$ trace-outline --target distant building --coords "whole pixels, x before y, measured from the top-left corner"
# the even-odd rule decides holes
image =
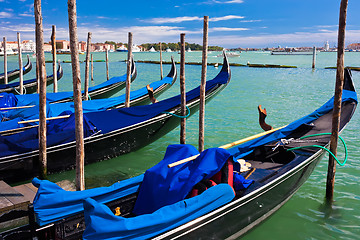
[[[43,49],[44,47],[44,52],[52,52],[52,45],[49,43],[44,43]]]
[[[110,44],[102,43],[93,43],[95,44],[91,44],[91,51],[96,52],[105,52],[107,50],[115,50],[115,49],[114,45]]]
[[[326,41],[324,48],[325,51],[329,51],[330,49],[328,41]]]
[[[348,44],[347,49],[357,50],[360,50],[360,43],[353,43],[349,45]]]
[[[56,49],[62,51],[70,51],[70,42],[66,40],[57,40],[55,41],[56,43]]]
[[[31,53],[36,51],[36,46],[35,42],[34,42],[31,40],[24,40],[23,42],[22,40],[21,48],[24,54],[25,53]]]

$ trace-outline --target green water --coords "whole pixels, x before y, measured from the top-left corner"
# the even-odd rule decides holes
[[[257,105],[261,104],[268,112],[267,122],[275,127],[282,126],[301,117],[319,107],[333,95],[335,80],[335,70],[325,70],[324,67],[336,66],[336,53],[318,53],[317,58],[317,70],[311,70],[312,56],[272,56],[267,52],[243,52],[239,58],[229,58],[230,62],[280,64],[299,66],[295,69],[273,69],[238,67],[231,67],[232,77],[228,87],[206,106],[206,118],[205,147],[215,147],[261,132],[258,122]],[[360,139],[359,134],[360,120],[358,110],[349,124],[342,134],[348,145],[350,158],[345,166],[337,168],[335,189],[335,202],[332,209],[324,207],[324,201],[327,164],[327,156],[322,160],[308,180],[285,205],[265,222],[243,237],[243,239],[360,239],[360,149]],[[135,152],[102,162],[85,166],[86,188],[110,185],[114,182],[138,175],[161,160],[168,144],[179,143],[179,128],[176,129],[157,141]],[[136,89],[160,78],[159,65],[137,63],[138,76],[131,88]],[[126,70],[125,62],[118,62],[126,58],[126,53],[110,53],[110,76],[122,75]],[[186,66],[186,89],[190,90],[200,84],[201,66]],[[194,114],[187,122],[187,143],[197,146],[197,133],[198,115]],[[61,91],[72,90],[71,64],[63,63],[65,74],[59,85]],[[94,63],[94,85],[105,81],[105,63]],[[360,53],[346,53],[345,64],[349,66],[360,66]],[[75,172],[71,171],[49,176],[51,181],[58,181],[64,179],[74,180]],[[158,60],[158,53],[135,53],[135,60]],[[177,80],[174,86],[159,98],[161,100],[179,93],[179,84]],[[191,52],[186,55],[187,61],[201,62],[201,52]],[[209,54],[208,62],[221,62],[217,51]],[[213,78],[220,69],[208,67],[207,79]],[[353,72],[353,77],[356,87],[360,90],[360,72]],[[177,61],[180,55],[176,53],[163,53],[163,59],[168,62],[172,54]],[[17,57],[9,57],[9,69],[16,68]],[[105,53],[94,53],[94,59],[105,59]],[[36,71],[31,71],[24,79],[34,77]],[[70,60],[70,56],[57,56],[62,60]],[[164,65],[164,74],[169,71],[170,65]],[[47,71],[51,72],[51,64],[47,64]],[[343,150],[339,148],[339,156],[343,157]],[[3,72],[3,65],[1,61],[0,72]],[[47,60],[51,59],[51,55],[46,55]],[[83,72],[84,65],[82,62],[81,67]],[[79,58],[84,60],[84,54]],[[51,91],[51,86],[47,88]]]

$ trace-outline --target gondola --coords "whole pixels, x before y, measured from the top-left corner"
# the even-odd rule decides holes
[[[149,105],[126,108],[84,113],[83,115],[84,123],[85,164],[110,158],[136,150],[153,142],[167,133],[179,125],[180,119],[177,115],[179,114],[181,107],[180,95]],[[37,137],[38,129],[32,126],[28,130],[25,126],[20,132],[2,132],[0,138],[0,147],[3,151],[0,152],[0,178],[10,182],[15,178],[24,177],[32,174],[38,170],[37,164],[39,155]],[[66,111],[59,115],[65,115],[63,119],[50,120],[47,124],[47,168],[50,173],[67,169],[74,167],[75,163],[75,157],[74,114],[68,114]],[[220,72],[214,79],[207,81],[206,88],[206,100],[208,101],[214,97],[222,90],[226,87],[230,79],[230,71],[227,59],[228,58],[224,57],[224,65]],[[187,92],[186,97],[188,110],[187,115],[197,112],[200,100],[200,92],[199,87]]]
[[[38,234],[58,239],[73,239],[82,237],[87,240],[96,239],[235,239],[241,236],[264,220],[286,203],[307,179],[321,159],[330,141],[331,124],[334,97],[316,111],[284,127],[268,131],[248,141],[239,141],[216,148],[206,150],[199,154],[192,145],[173,145],[169,146],[162,161],[139,176],[118,182],[111,186],[76,192],[66,191],[55,184],[45,180],[33,179],[33,183],[38,189],[33,205],[37,222],[35,226]],[[342,105],[340,131],[348,124],[357,106],[357,95],[351,79],[351,72],[346,69]],[[172,167],[168,166],[188,157],[194,159]]]
[[[16,83],[12,83],[0,85],[0,93],[4,93],[4,92],[8,93],[19,94],[20,90],[20,83],[18,82],[14,82]],[[37,79],[36,78],[32,79],[23,81],[23,84],[24,94],[29,94],[33,93],[37,91]],[[60,64],[58,65],[57,74],[57,80],[61,79],[63,75],[63,70]],[[53,75],[49,75],[46,79],[47,86],[53,83],[53,79],[54,81]]]
[[[7,72],[8,80],[8,82],[12,81],[18,78],[19,78],[20,72],[19,68],[18,70],[17,68],[16,70],[10,71]],[[32,67],[32,63],[31,63],[29,55],[27,55],[27,60],[28,60],[25,66],[23,66],[23,73],[24,75],[29,72],[31,71]],[[5,82],[5,73],[1,73],[0,76],[0,84],[4,84]]]
[[[144,105],[150,103],[153,99],[153,101],[173,85],[176,80],[177,72],[175,63],[172,58],[172,66],[167,76],[160,80],[152,83],[148,85],[151,90],[151,93],[149,97],[147,86],[130,92],[130,100],[129,105],[131,106]],[[12,130],[16,131],[16,129],[24,127],[24,124],[16,124],[20,121],[30,120],[39,118],[39,105],[31,105],[23,108],[17,108],[8,110],[7,108],[1,109],[0,107],[0,134],[5,131],[8,133]],[[105,99],[97,99],[82,102],[83,113],[108,110],[111,109],[121,108],[125,107],[125,102],[126,94],[116,97]],[[74,103],[70,102],[63,103],[47,104],[47,118],[51,118],[59,116],[62,112],[66,111],[68,113],[74,113]],[[37,122],[29,122],[25,125],[29,127],[37,124]]]
[[[126,73],[124,75],[112,78],[102,83],[92,87],[88,89],[90,99],[95,99],[108,98],[112,96],[121,90],[126,87]],[[13,94],[1,93],[3,101],[0,101],[0,108],[9,107],[15,107],[33,105],[37,105],[39,100],[39,94],[32,94],[20,95],[14,96]],[[73,91],[67,92],[47,93],[46,97],[49,104],[56,103],[69,102],[73,101]],[[133,82],[137,74],[136,67],[134,62],[132,59],[131,80]],[[84,95],[84,92],[81,93]]]

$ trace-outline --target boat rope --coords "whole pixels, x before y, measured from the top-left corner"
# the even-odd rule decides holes
[[[161,113],[167,114],[180,118],[186,118],[190,116],[190,110],[188,106],[186,104],[186,108],[188,112],[186,116],[182,116],[174,114],[175,113],[167,112],[163,112]]]
[[[313,147],[320,148],[326,151],[334,157],[334,158],[340,166],[344,166],[347,160],[348,155],[348,151],[347,146],[344,140],[341,136],[338,136],[342,143],[344,147],[345,151],[345,156],[343,162],[341,163],[335,155],[328,149],[322,146],[316,145],[312,145],[297,147],[292,148],[288,149],[287,150],[287,151],[300,149],[305,148],[309,148]],[[315,134],[301,137],[300,139],[304,139],[310,137],[325,135],[331,135],[331,133],[318,133],[320,134]]]

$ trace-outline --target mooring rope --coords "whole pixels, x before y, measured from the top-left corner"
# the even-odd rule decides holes
[[[188,106],[186,104],[186,108],[188,112],[186,116],[182,116],[174,114],[175,113],[165,112],[161,112],[167,114],[180,118],[186,118],[190,116],[190,110]]]
[[[334,157],[334,158],[340,166],[344,166],[347,160],[348,156],[348,151],[347,146],[344,140],[341,136],[338,136],[341,141],[343,144],[345,151],[345,156],[343,162],[341,163],[335,155],[328,149],[322,146],[316,145],[312,145],[297,147],[292,148],[288,149],[287,150],[287,151],[300,149],[305,148],[309,148],[313,147],[320,148],[326,151]],[[331,135],[331,133],[318,133],[320,134],[315,134],[301,137],[300,139],[304,139],[310,137],[325,135]]]

